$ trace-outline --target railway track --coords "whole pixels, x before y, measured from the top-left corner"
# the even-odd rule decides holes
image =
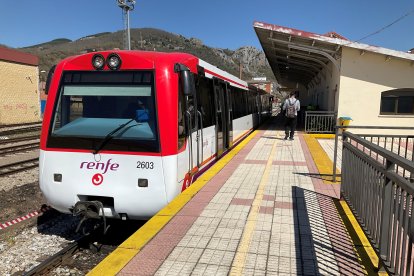
[[[9,129],[1,131],[0,129],[0,137],[5,137],[9,136],[23,133],[28,132],[36,132],[41,130],[41,126],[40,125],[36,126],[32,126],[21,128]]]
[[[20,152],[33,150],[39,148],[39,143],[37,140],[36,142],[32,142],[18,145],[14,145],[3,147],[0,148],[0,156],[3,156],[8,154]]]
[[[3,176],[11,174],[39,166],[38,165],[39,160],[38,157],[34,158],[33,158],[21,161],[17,161],[3,165],[0,166],[0,176]]]
[[[2,133],[4,131],[20,129],[23,129],[31,127],[38,127],[42,125],[42,122],[36,122],[34,123],[17,124],[5,125],[0,125],[0,133]]]
[[[28,271],[22,274],[26,276],[37,275],[48,275],[55,269],[70,262],[70,260],[77,254],[82,252],[87,255],[96,253],[98,251],[108,251],[107,255],[114,250],[116,246],[99,244],[95,241],[99,238],[101,229],[97,228],[89,235],[83,236],[76,240],[70,243],[65,247],[53,255],[44,260],[40,264]],[[91,249],[89,253],[83,251]]]
[[[85,236],[80,239],[76,241],[71,243],[57,253],[50,257],[45,260],[37,266],[22,275],[28,276],[33,275],[44,275],[48,273],[54,269],[54,268],[58,267],[73,256],[91,240],[90,237]]]
[[[124,221],[112,221],[109,230],[106,234],[103,234],[103,230],[104,224],[97,225],[93,226],[94,222],[88,226],[92,227],[90,233],[79,238],[72,242],[55,254],[47,258],[38,265],[22,275],[49,275],[54,273],[54,269],[71,264],[70,266],[86,274],[88,272],[114,250],[124,241],[145,223],[145,221]],[[88,260],[86,261],[79,261],[80,260]]]
[[[0,145],[4,144],[8,144],[18,142],[32,140],[39,139],[39,135],[29,135],[31,136],[18,137],[7,139],[1,139],[0,141]]]

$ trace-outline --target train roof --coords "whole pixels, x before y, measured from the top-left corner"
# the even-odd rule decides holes
[[[244,89],[248,89],[248,83],[233,75],[191,54],[182,52],[160,52],[152,51],[130,50],[106,50],[104,51],[96,51],[74,56],[68,57],[61,61],[63,63],[68,63],[80,57],[88,55],[100,54],[107,55],[113,53],[119,54],[122,57],[123,54],[127,54],[132,55],[136,54],[150,62],[156,62],[161,60],[171,62],[179,62],[185,64],[190,64],[190,69],[195,73],[197,73],[197,69],[196,66],[191,66],[191,64],[200,66],[204,68],[206,77],[212,78],[213,77],[217,77],[224,80],[229,82],[233,86],[238,87]]]

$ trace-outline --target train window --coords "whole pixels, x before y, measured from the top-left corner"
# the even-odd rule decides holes
[[[247,114],[246,107],[246,91],[243,90],[239,88],[235,88],[235,87],[231,90],[233,102],[233,106],[234,118],[236,119],[246,115]]]
[[[242,93],[243,97],[243,114],[241,115],[246,116],[248,113],[248,93],[247,91],[243,91]]]
[[[251,107],[250,113],[256,113],[257,111],[257,107],[255,94],[254,93],[250,93],[251,103],[250,105]]]
[[[185,107],[184,94],[180,84],[179,83],[178,103],[178,149],[182,148],[185,142],[186,135],[185,128],[186,130],[185,119],[184,121],[185,115]]]
[[[232,87],[231,88],[229,91],[232,99],[231,105],[232,103],[233,119],[236,119],[237,117],[237,110],[236,103],[237,99],[236,99],[234,91],[236,90]]]
[[[214,115],[214,101],[212,87],[212,82],[210,79],[203,77],[199,77],[198,84],[196,88],[197,92],[198,109],[202,115],[202,120],[203,128],[205,128],[213,125],[215,116]]]
[[[250,113],[250,96],[248,91],[244,92],[243,92],[245,99],[246,106],[245,107],[245,111],[244,115],[246,115]]]
[[[72,72],[64,75],[56,108],[56,114],[48,141],[48,147],[67,147],[93,150],[110,135],[110,139],[103,149],[158,152],[159,148],[158,134],[153,76],[153,72],[112,72]],[[111,133],[121,125],[125,126],[114,133]]]
[[[195,124],[196,116],[196,109],[194,99],[195,98],[191,95],[192,96],[186,96],[187,100],[185,101],[187,105],[185,112],[187,120],[187,124],[189,124],[191,128],[191,131],[195,131],[196,129],[196,122]]]

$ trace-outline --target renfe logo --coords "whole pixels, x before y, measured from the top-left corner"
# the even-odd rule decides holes
[[[103,175],[98,173],[96,174],[92,177],[92,183],[97,186],[101,184],[102,184],[103,180]]]
[[[80,169],[86,169],[90,170],[94,169],[97,170],[101,170],[104,172],[101,174],[105,174],[108,170],[115,171],[119,168],[120,165],[117,163],[110,164],[112,163],[110,163],[112,159],[109,159],[106,163],[100,162],[82,162],[80,165]]]

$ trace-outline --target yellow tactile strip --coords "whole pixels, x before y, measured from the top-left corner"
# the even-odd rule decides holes
[[[178,196],[169,204],[161,210],[115,250],[93,269],[87,275],[116,275],[149,241],[170,221],[173,216],[179,212],[184,205],[196,195],[198,191],[220,171],[244,146],[257,135],[258,131],[254,131],[234,148],[194,182],[191,186]]]
[[[378,272],[379,268],[379,260],[377,255],[359,224],[348,205],[344,200],[333,199],[335,205],[344,224],[348,231],[353,242],[359,258],[360,258],[364,265],[368,275],[389,275],[385,272]],[[333,163],[332,162],[317,141],[315,135],[304,135],[304,138],[308,146],[314,161],[321,175],[327,175],[332,174]],[[324,179],[324,183],[334,183]],[[338,175],[340,173],[337,169]]]
[[[305,140],[314,161],[321,176],[323,183],[328,184],[340,184],[340,172],[337,168],[337,182],[332,182],[333,176],[333,163],[330,159],[317,140],[315,135],[304,134],[303,136]]]
[[[389,275],[385,272],[378,272],[379,268],[379,259],[377,255],[359,224],[349,207],[347,203],[343,200],[335,200],[334,202],[337,209],[341,217],[343,222],[346,227],[353,242],[356,250],[358,252],[358,256],[364,265],[367,271],[368,275]]]
[[[335,134],[308,134],[312,137],[316,139],[335,139]]]

